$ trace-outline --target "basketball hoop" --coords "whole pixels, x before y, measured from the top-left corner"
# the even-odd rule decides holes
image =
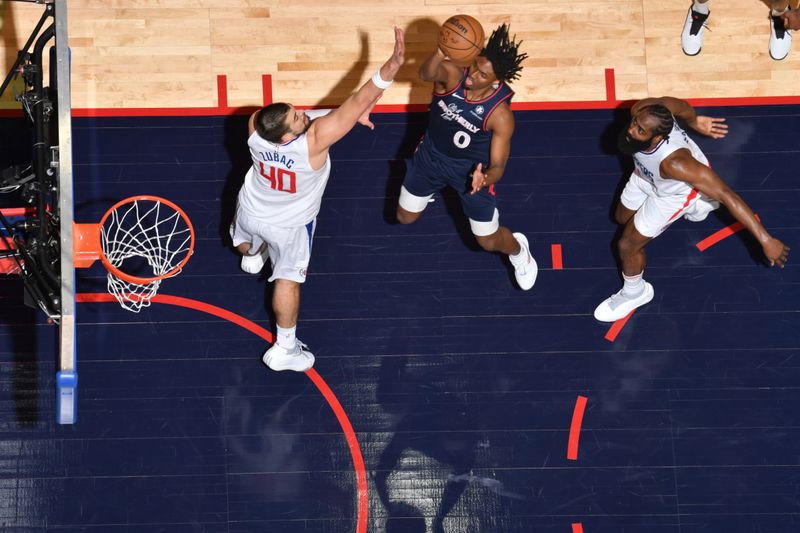
[[[159,197],[146,195],[128,198],[117,203],[108,210],[98,224],[74,224],[74,259],[76,268],[86,268],[99,259],[108,271],[108,291],[115,296],[122,307],[134,313],[151,304],[150,300],[157,292],[162,280],[177,275],[188,261],[193,252],[195,236],[192,224],[186,213],[171,201]]]

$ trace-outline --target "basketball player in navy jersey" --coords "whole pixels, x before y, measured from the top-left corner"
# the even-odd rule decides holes
[[[307,371],[314,363],[314,356],[296,337],[296,325],[299,317],[300,287],[306,278],[316,220],[331,168],[329,149],[359,122],[372,128],[368,115],[377,100],[391,84],[404,60],[404,33],[395,27],[395,44],[392,56],[364,85],[338,108],[326,114],[306,113],[287,103],[270,104],[251,115],[248,125],[248,141],[252,162],[238,196],[236,217],[231,230],[234,245],[242,255],[241,268],[248,273],[259,274],[268,256],[273,270],[268,281],[275,282],[272,305],[276,316],[277,330],[273,346],[266,351],[262,360],[272,370]]]
[[[434,193],[448,185],[459,193],[464,211],[469,219],[472,232],[483,250],[507,253],[515,270],[516,281],[523,290],[528,290],[534,285],[538,270],[536,262],[530,253],[526,237],[499,225],[499,215],[496,205],[494,186],[503,176],[510,152],[510,142],[514,129],[514,118],[509,103],[514,93],[507,84],[520,76],[521,63],[528,55],[518,53],[519,44],[509,37],[507,25],[503,24],[494,31],[471,67],[463,68],[451,62],[439,47],[422,65],[419,71],[420,79],[434,83],[427,134],[416,150],[412,166],[404,181],[396,213],[399,223],[411,224],[420,217]]]
[[[687,102],[671,97],[643,99],[633,106],[631,123],[619,134],[618,145],[621,152],[633,156],[635,168],[623,191],[615,212],[615,221],[625,227],[617,244],[624,283],[622,289],[605,300],[593,312],[597,320],[611,322],[625,318],[631,311],[653,300],[654,288],[642,278],[646,262],[645,246],[681,217],[694,222],[703,220],[721,204],[757,239],[769,264],[783,267],[788,258],[789,248],[770,235],[746,203],[710,168],[707,158],[696,144],[677,123],[676,117],[696,131],[714,138],[725,137],[727,128],[722,119],[698,115]]]

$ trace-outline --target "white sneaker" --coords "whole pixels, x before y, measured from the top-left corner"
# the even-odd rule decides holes
[[[264,267],[268,253],[268,247],[264,244],[263,250],[255,255],[243,255],[240,264],[242,270],[247,273],[252,274],[259,274]]]
[[[705,14],[695,11],[690,8],[688,12],[687,16],[681,36],[681,41],[683,52],[689,56],[694,56],[700,53],[703,44],[704,32],[706,28],[706,22],[710,13]]]
[[[303,372],[309,370],[313,366],[315,359],[312,353],[307,350],[307,346],[298,340],[294,349],[288,350],[278,345],[277,342],[265,352],[262,358],[263,363],[271,369],[276,371],[291,370],[299,372]]]
[[[517,240],[520,245],[522,257],[516,260],[509,256],[509,258],[515,270],[515,278],[519,287],[523,290],[528,290],[532,288],[536,280],[538,272],[538,266],[535,260],[530,253],[528,242],[524,234],[520,233],[513,233],[512,236]]]
[[[654,289],[650,283],[644,282],[645,287],[642,293],[636,297],[630,297],[622,294],[621,290],[604,301],[595,309],[594,314],[595,319],[602,322],[614,322],[625,317],[635,309],[650,302],[654,296]]]
[[[783,20],[781,16],[771,16],[769,47],[769,54],[773,60],[783,60],[790,52],[792,40],[791,31],[786,29]]]
[[[685,219],[692,222],[699,222],[705,220],[711,212],[719,208],[720,206],[720,202],[709,198],[707,199],[700,197],[695,203],[689,211],[688,209],[684,216]]]

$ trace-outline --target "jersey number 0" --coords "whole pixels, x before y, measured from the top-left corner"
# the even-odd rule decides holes
[[[454,145],[459,148],[462,149],[466,148],[471,142],[471,138],[465,131],[459,131],[455,133],[453,140]]]
[[[296,173],[288,170],[271,166],[265,168],[264,164],[259,161],[260,173],[269,183],[272,189],[291,194],[296,194]],[[266,172],[267,168],[270,169],[268,173]]]

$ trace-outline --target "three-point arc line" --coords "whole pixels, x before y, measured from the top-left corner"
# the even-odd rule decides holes
[[[587,398],[578,394],[576,401],[571,422],[568,443],[567,458],[570,460],[577,460],[578,454],[578,448],[581,428],[587,402]],[[583,528],[582,523],[572,523],[572,533],[583,533]]]
[[[350,450],[356,476],[357,488],[357,514],[356,533],[366,533],[367,529],[368,509],[368,487],[365,467],[357,437],[346,413],[335,395],[321,376],[312,368],[305,372],[329,404],[341,426]],[[168,295],[158,295],[152,298],[153,302],[178,306],[196,310],[227,320],[255,334],[269,343],[273,343],[273,336],[269,331],[246,318],[222,308],[196,300]],[[112,302],[116,301],[113,295],[106,293],[77,293],[75,302]]]
[[[576,401],[571,422],[569,434],[567,456],[568,460],[577,460],[580,435],[582,422],[587,402],[587,398],[578,394]]]

